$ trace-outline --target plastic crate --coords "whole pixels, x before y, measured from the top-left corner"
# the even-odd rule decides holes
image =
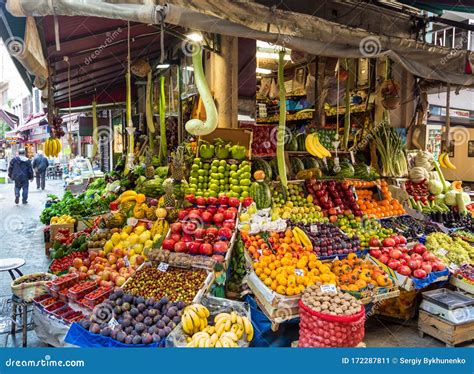
[[[59,291],[65,288],[68,288],[72,286],[77,283],[79,279],[79,275],[75,273],[69,273],[56,278],[53,282],[52,280],[51,289],[54,291]]]
[[[101,286],[95,290],[85,296],[84,299],[83,304],[86,306],[90,308],[94,308],[94,307],[102,302],[112,293],[113,289],[112,287],[107,287]],[[96,293],[92,296],[91,293]]]
[[[65,306],[66,305],[65,303],[61,301],[58,301],[50,305],[45,307],[44,310],[51,313]]]
[[[70,300],[75,301],[77,301],[85,297],[85,296],[93,291],[98,287],[97,282],[93,281],[85,281],[87,282],[76,283],[75,285],[68,289],[68,293],[67,296]]]

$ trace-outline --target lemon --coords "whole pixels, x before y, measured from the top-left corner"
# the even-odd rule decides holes
[[[131,226],[124,226],[124,228],[122,230],[123,234],[124,233],[130,234],[133,230],[133,227]]]
[[[104,248],[105,253],[106,253],[110,252],[113,248],[114,246],[111,240],[110,240],[105,243]]]
[[[138,235],[142,234],[146,229],[144,226],[138,226],[134,229],[134,233]]]
[[[146,231],[142,233],[139,236],[139,242],[142,244],[146,242],[146,241],[150,239],[151,235],[150,231]]]
[[[127,240],[129,236],[129,234],[123,231],[120,233],[120,237],[122,241]]]
[[[153,241],[151,240],[146,240],[144,244],[144,248],[151,248],[153,244]]]
[[[143,251],[143,244],[135,244],[132,249],[133,249],[134,253],[137,254],[141,254]]]
[[[135,234],[137,233],[132,233],[129,237],[128,239],[131,244],[136,244],[138,243],[140,239],[139,235]]]
[[[120,244],[121,238],[120,234],[116,233],[114,233],[111,237],[111,242],[112,240],[113,245],[117,245],[119,242]]]

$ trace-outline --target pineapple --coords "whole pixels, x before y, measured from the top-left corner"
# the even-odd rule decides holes
[[[144,174],[147,179],[152,179],[154,176],[155,170],[153,166],[151,164],[151,159],[149,151],[148,153],[147,151],[145,163],[146,165],[145,173]]]
[[[178,182],[184,179],[185,177],[185,168],[186,170],[185,163],[184,150],[184,146],[178,146],[173,156],[171,164],[171,175],[174,180]]]
[[[174,190],[173,186],[174,182],[172,178],[168,178],[163,182],[163,186],[165,193],[163,197],[163,204],[166,208],[175,207],[176,203],[176,201],[173,192]]]

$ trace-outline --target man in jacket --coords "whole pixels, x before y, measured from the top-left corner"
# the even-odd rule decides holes
[[[15,184],[14,188],[15,194],[15,204],[19,203],[20,194],[20,190],[22,190],[22,203],[27,205],[29,182],[33,180],[33,171],[32,167],[31,162],[27,157],[24,149],[19,149],[18,156],[13,158],[10,162],[8,170],[8,174],[9,178],[13,180]]]
[[[40,189],[40,187],[43,191],[45,189],[45,185],[46,171],[49,165],[48,159],[47,158],[43,156],[43,152],[42,151],[38,151],[37,155],[34,159],[32,165],[34,172],[35,172],[37,189]]]

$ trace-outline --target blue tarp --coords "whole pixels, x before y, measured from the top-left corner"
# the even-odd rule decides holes
[[[415,278],[411,278],[413,282],[415,289],[421,289],[426,287],[432,284],[435,284],[441,286],[445,284],[449,279],[449,270],[450,269],[446,268],[444,270],[436,272],[432,272],[426,277],[422,279]],[[443,277],[447,277],[447,279],[437,281],[438,278],[442,278]]]
[[[298,340],[299,326],[299,318],[280,324],[277,332],[273,332],[271,329],[271,322],[261,310],[260,310],[253,297],[247,295],[245,300],[250,306],[252,324],[254,328],[254,338],[250,345],[252,347],[290,347],[292,342]]]
[[[73,323],[70,328],[64,340],[68,343],[74,345],[78,346],[82,348],[89,348],[110,347],[119,348],[142,347],[157,347],[164,346],[165,338],[159,343],[152,343],[147,345],[141,344],[131,345],[119,342],[109,337],[97,334],[93,334],[85,329],[77,323]]]

